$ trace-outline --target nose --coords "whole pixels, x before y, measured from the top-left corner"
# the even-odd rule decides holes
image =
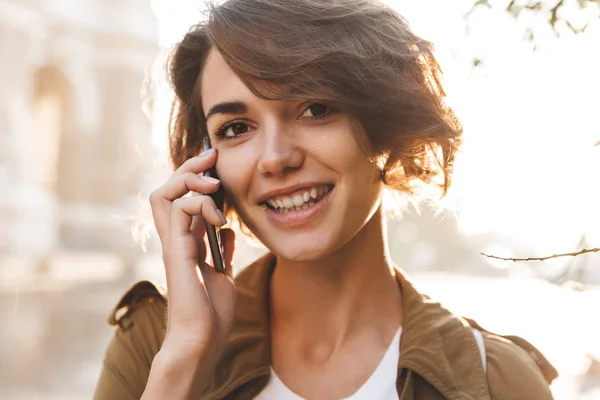
[[[282,176],[300,168],[304,162],[305,156],[300,147],[295,143],[292,135],[280,128],[274,128],[264,132],[263,136],[262,149],[258,163],[258,171],[265,176]]]

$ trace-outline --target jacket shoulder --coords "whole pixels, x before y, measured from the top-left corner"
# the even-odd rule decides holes
[[[128,319],[136,309],[146,309],[145,304],[152,303],[156,300],[166,308],[166,289],[156,282],[148,280],[144,280],[136,283],[127,290],[113,308],[109,316],[108,321],[110,325],[118,325],[123,329]]]
[[[123,399],[139,399],[144,391],[153,359],[158,352],[164,339],[166,327],[165,313],[166,309],[166,293],[162,287],[150,281],[140,281],[127,290],[111,312],[108,321],[117,328],[106,349],[100,378],[97,384],[94,396],[94,400]]]
[[[487,332],[483,332],[487,363],[487,376],[489,391],[492,399],[531,400],[553,399],[549,386],[551,382],[557,375],[556,371],[537,349],[524,339],[516,336],[500,336]]]

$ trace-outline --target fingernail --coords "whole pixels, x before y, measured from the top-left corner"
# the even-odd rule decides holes
[[[227,220],[221,211],[222,210],[217,209],[217,213],[223,224],[223,225],[227,224],[228,221]]]
[[[202,152],[199,156],[200,157],[205,157],[213,153],[216,150],[213,148],[206,150]]]
[[[217,184],[221,183],[220,182],[220,180],[209,176],[206,176],[200,175],[201,178],[206,181],[210,183]]]

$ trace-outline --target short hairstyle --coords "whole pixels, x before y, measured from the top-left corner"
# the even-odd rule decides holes
[[[204,136],[208,134],[200,97],[199,82],[204,62],[211,48],[216,49],[232,69],[256,96],[271,100],[314,99],[337,108],[353,117],[361,126],[368,152],[381,168],[383,181],[386,187],[414,196],[414,183],[436,184],[446,193],[449,187],[455,156],[461,143],[462,127],[451,108],[445,102],[446,97],[441,81],[441,69],[433,54],[432,44],[412,32],[408,24],[397,12],[375,0],[229,0],[221,4],[209,6],[206,21],[192,27],[170,56],[168,72],[176,97],[170,120],[170,155],[174,169],[201,151]],[[229,205],[223,204],[227,214],[234,212]]]

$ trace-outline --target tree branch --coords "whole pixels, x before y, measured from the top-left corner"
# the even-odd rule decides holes
[[[507,261],[511,261],[515,262],[520,261],[542,261],[554,258],[565,257],[570,256],[574,257],[582,254],[600,252],[600,248],[589,248],[587,249],[583,249],[576,252],[555,254],[550,256],[540,257],[518,258],[508,258],[491,255],[483,253],[479,253],[482,255],[489,258]]]
[[[558,19],[557,15],[558,13],[558,9],[563,5],[564,1],[565,0],[561,0],[557,2],[557,3],[550,11],[551,16],[550,19],[550,23],[553,29],[556,29],[556,23]]]

